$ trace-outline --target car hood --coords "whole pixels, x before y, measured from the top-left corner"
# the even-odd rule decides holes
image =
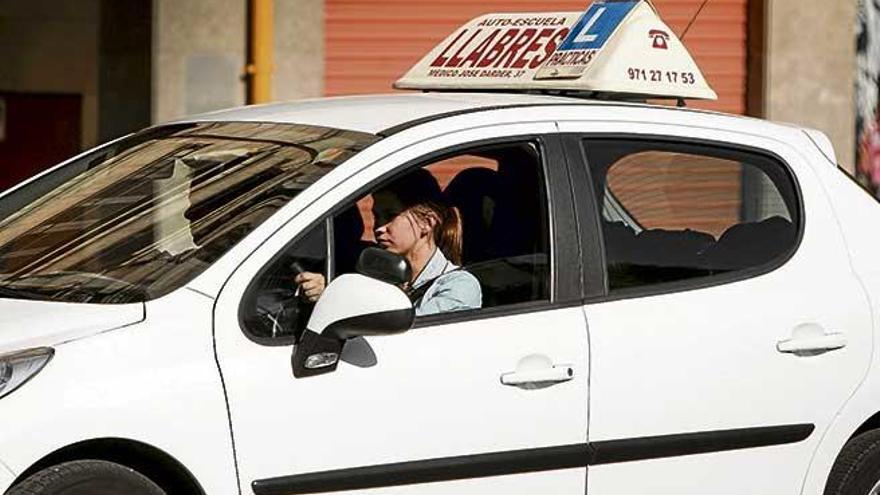
[[[109,304],[86,304],[10,299],[0,299],[0,353],[35,347],[56,345],[140,322],[145,319],[145,307],[143,303],[113,305]]]

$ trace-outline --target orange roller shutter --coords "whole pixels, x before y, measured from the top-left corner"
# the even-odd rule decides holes
[[[430,2],[414,2],[410,0],[325,0],[325,94],[334,95],[390,92],[394,81],[453,30],[471,18],[490,12],[568,11],[580,11],[586,8],[588,1],[474,0],[434,0]],[[741,114],[746,112],[746,68],[747,0],[710,0],[691,28],[684,41],[720,98],[715,102],[692,102],[691,106]],[[703,0],[653,0],[663,19],[679,35],[699,8]]]

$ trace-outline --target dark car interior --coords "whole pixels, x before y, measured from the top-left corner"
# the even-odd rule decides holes
[[[604,204],[602,228],[610,289],[615,290],[716,275],[766,266],[792,250],[798,236],[796,197],[791,181],[776,163],[732,153],[714,157],[704,150],[695,150],[693,155],[686,148],[655,144],[607,142],[599,141],[589,144],[595,185],[600,204]],[[675,183],[677,177],[668,173],[675,165],[676,156],[681,160],[696,160],[707,167],[726,168],[739,175],[740,190],[726,194],[727,210],[734,209],[736,218],[715,221],[724,227],[711,233],[689,228],[664,228],[663,222],[654,221],[654,225],[644,226],[629,212],[627,203],[645,200],[634,194],[622,198],[612,190],[609,178],[616,164],[625,163],[638,170],[637,175],[628,174],[624,185],[632,187],[633,182],[645,183],[655,181],[650,187],[663,192],[654,198],[674,211],[669,223],[682,223],[682,218],[694,225],[712,218],[712,183],[707,179],[683,186]],[[773,213],[748,211],[749,202],[770,195],[779,200]],[[672,162],[666,169],[659,161],[639,163],[631,160],[640,154],[659,153]],[[749,184],[748,177],[760,177],[757,187]]]
[[[479,155],[497,162],[497,171],[486,168],[468,168],[458,173],[450,182],[444,191],[450,204],[459,208],[463,221],[463,267],[480,280],[483,296],[483,307],[488,307],[549,299],[549,242],[546,192],[541,174],[541,162],[536,148],[530,142],[482,150]]]
[[[460,209],[462,221],[462,269],[474,275],[481,285],[483,308],[550,299],[549,222],[540,155],[534,143],[522,142],[471,150],[441,177],[446,184],[443,193],[447,203]],[[356,202],[332,216],[332,229],[327,229],[327,222],[317,226],[263,272],[255,284],[261,289],[250,292],[250,300],[243,305],[242,318],[252,337],[262,339],[297,338],[313,309],[297,292],[293,277],[304,271],[328,274],[330,279],[341,274],[354,272],[360,254],[365,248],[376,245],[371,241],[372,215]],[[333,256],[327,257],[328,247],[332,249]],[[467,156],[480,163],[468,163]]]
[[[725,231],[717,241],[711,234],[690,230],[650,229],[637,233],[623,222],[603,222],[607,264],[613,288],[633,287],[719,274],[767,264],[785,252],[794,242],[797,230],[790,221],[777,215],[757,222],[747,222],[734,225]]]
[[[542,178],[540,157],[534,145],[529,142],[483,148],[468,154],[497,164],[494,169],[481,166],[460,166],[443,191],[446,201],[459,209],[462,219],[462,268],[475,276],[481,284],[484,307],[488,307],[549,299],[549,246],[545,191]],[[357,206],[353,205],[334,217],[335,274],[352,272],[361,250],[373,244],[362,240],[366,224]]]

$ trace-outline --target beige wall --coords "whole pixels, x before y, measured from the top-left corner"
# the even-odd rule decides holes
[[[29,0],[25,1],[0,2],[0,59],[2,66],[0,73],[0,90],[30,92],[78,93],[82,95],[82,147],[87,148],[96,144],[98,129],[98,76],[99,0]]]
[[[766,0],[766,42],[764,116],[772,120],[783,121],[820,129],[828,134],[835,146],[839,162],[849,170],[853,170],[855,141],[855,110],[854,105],[856,0]]]
[[[244,73],[246,41],[246,0],[153,0],[153,108],[152,115],[154,124],[188,115],[245,104],[245,85],[240,76]]]
[[[273,80],[273,100],[283,101],[311,97],[317,97],[323,95],[324,77],[324,0],[274,0],[275,16],[275,68]]]
[[[153,31],[153,121],[159,123],[194,113],[245,104],[245,83],[241,78],[246,62],[247,31],[246,26],[247,0],[154,0]],[[272,85],[273,102],[321,96],[323,92],[324,67],[323,30],[324,0],[274,0],[274,65]]]

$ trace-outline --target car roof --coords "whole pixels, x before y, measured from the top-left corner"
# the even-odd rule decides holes
[[[797,125],[707,110],[646,103],[591,99],[581,96],[556,96],[544,94],[489,92],[401,92],[386,94],[328,97],[230,108],[183,118],[171,123],[206,122],[263,122],[311,125],[369,133],[383,136],[387,136],[422,123],[453,115],[486,110],[532,106],[624,107],[720,116],[744,123],[758,124],[767,128],[780,127],[804,131],[811,131]],[[813,139],[824,152],[831,147],[826,136],[816,130]]]
[[[394,128],[444,115],[495,108],[537,105],[579,104],[584,105],[608,103],[571,97],[530,94],[502,93],[476,93],[424,92],[420,93],[402,93],[318,98],[289,102],[239,107],[197,115],[178,120],[178,122],[225,121],[251,121],[315,125],[378,134]]]

